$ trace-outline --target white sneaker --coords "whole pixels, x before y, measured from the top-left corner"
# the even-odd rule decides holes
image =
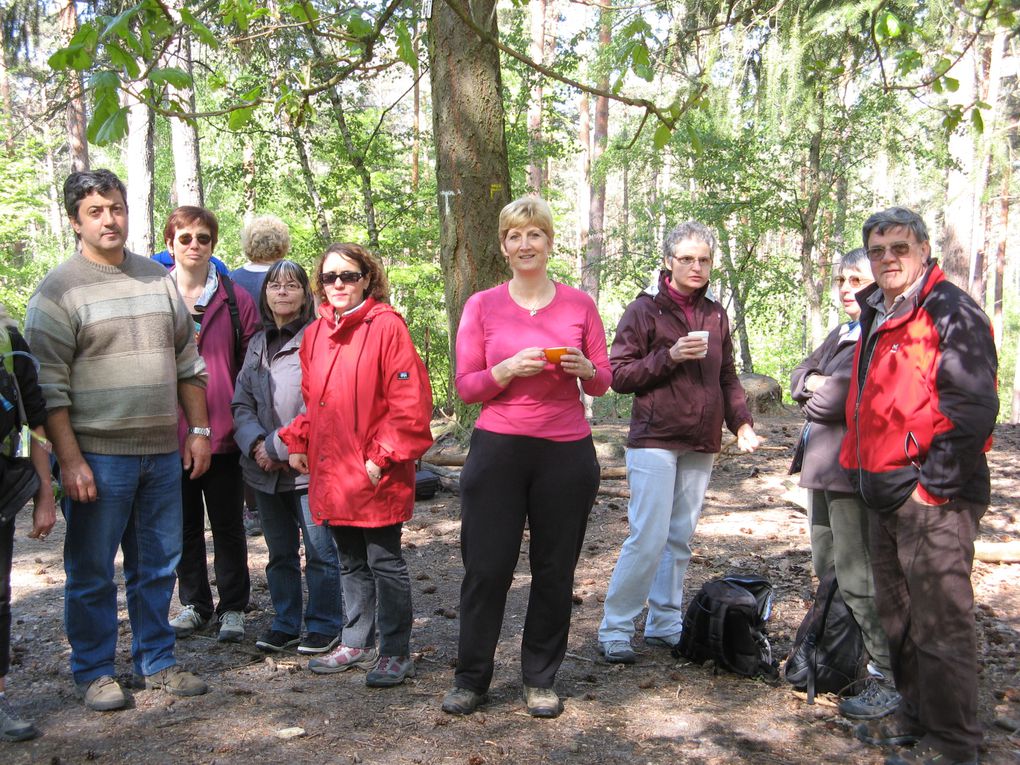
[[[239,611],[227,611],[220,615],[220,628],[218,638],[218,642],[241,642],[244,637],[244,620],[243,613]]]
[[[174,628],[177,638],[183,638],[189,636],[206,625],[209,620],[202,618],[193,605],[186,605],[177,616],[169,622],[170,626]]]

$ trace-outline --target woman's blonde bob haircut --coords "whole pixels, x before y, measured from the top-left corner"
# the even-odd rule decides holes
[[[287,224],[279,218],[273,215],[264,215],[254,219],[244,227],[241,233],[241,245],[245,256],[251,263],[273,263],[286,257],[289,251],[291,242]]]
[[[330,254],[337,254],[358,264],[359,268],[363,275],[368,277],[368,285],[365,291],[365,297],[371,296],[380,302],[388,302],[389,290],[388,280],[380,262],[364,248],[357,244],[349,243],[334,243],[329,246],[318,261],[315,270],[315,294],[321,301],[326,302],[324,287],[322,282],[323,264]]]
[[[552,213],[548,203],[539,196],[524,196],[506,205],[501,211],[499,217],[499,242],[503,242],[508,231],[514,228],[520,228],[533,225],[543,231],[552,243],[554,236]]]

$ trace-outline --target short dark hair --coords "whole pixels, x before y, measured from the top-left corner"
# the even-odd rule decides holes
[[[264,323],[274,323],[274,317],[267,300],[268,286],[271,282],[277,282],[292,278],[302,286],[303,294],[303,302],[300,317],[306,322],[314,316],[314,302],[307,273],[301,265],[291,260],[282,259],[274,263],[267,271],[260,290],[259,305],[261,317]]]
[[[389,283],[381,264],[369,251],[359,245],[351,243],[334,243],[329,246],[318,261],[316,266],[315,283],[315,294],[321,300],[325,301],[325,293],[321,278],[324,261],[331,254],[337,254],[358,264],[363,274],[368,275],[369,283],[365,291],[365,297],[370,296],[381,302],[387,302],[389,293]]]
[[[881,235],[894,228],[907,228],[914,234],[916,241],[920,243],[930,241],[926,225],[919,214],[907,208],[901,207],[892,207],[885,210],[872,214],[865,222],[862,229],[863,245],[867,249],[870,235],[875,232]]]
[[[74,220],[78,220],[78,208],[81,201],[87,196],[96,192],[105,195],[114,190],[119,191],[124,201],[126,208],[127,202],[127,194],[125,184],[112,172],[105,169],[72,172],[65,181],[63,186],[64,204],[67,215]]]
[[[191,225],[197,222],[209,229],[212,240],[212,248],[215,249],[218,239],[218,221],[214,213],[205,208],[196,206],[181,206],[174,210],[168,218],[163,232],[164,242],[174,240],[177,228]]]

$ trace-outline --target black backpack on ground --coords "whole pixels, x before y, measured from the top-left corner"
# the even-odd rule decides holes
[[[773,589],[769,580],[756,576],[728,575],[704,584],[688,607],[684,617],[681,639],[672,652],[676,658],[685,658],[700,664],[710,659],[718,666],[741,675],[751,677],[760,675],[773,680],[778,678],[777,663],[773,660],[766,632],[766,622],[771,612]]]
[[[845,603],[839,591],[834,569],[830,569],[820,580],[812,608],[807,613],[797,632],[794,644],[785,665],[785,677],[796,689],[807,691],[807,703],[813,704],[816,693],[839,693],[866,675],[867,658],[861,630]]]

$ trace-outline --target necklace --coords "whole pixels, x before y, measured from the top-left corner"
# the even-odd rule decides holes
[[[548,304],[548,301],[542,293],[534,301],[530,307],[524,305],[520,305],[523,309],[528,311],[530,317],[534,317],[541,308]],[[543,293],[546,291],[543,287]]]

